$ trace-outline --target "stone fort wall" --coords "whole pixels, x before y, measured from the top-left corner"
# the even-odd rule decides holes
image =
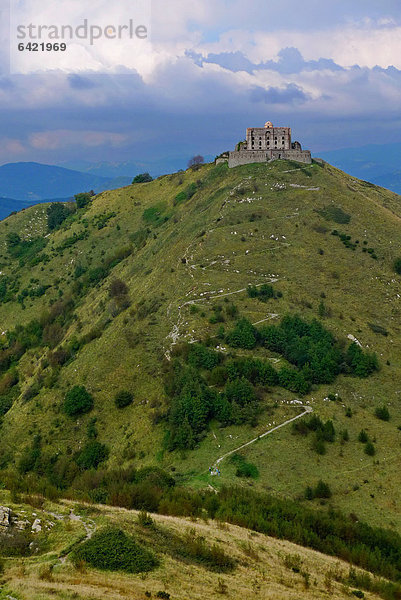
[[[269,161],[278,159],[291,160],[307,164],[311,164],[312,160],[310,151],[306,150],[292,149],[286,150],[265,150],[261,151],[257,150],[242,150],[229,152],[228,165],[231,168],[242,165],[254,163],[265,163]]]

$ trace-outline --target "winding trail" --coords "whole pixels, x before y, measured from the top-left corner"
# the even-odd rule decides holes
[[[279,425],[276,426],[268,430],[262,434],[251,440],[230,451],[226,453],[216,460],[213,466],[217,467],[224,459],[240,450],[252,444],[266,436],[283,427],[304,416],[313,412],[313,408],[308,405],[298,405],[297,407],[305,409],[304,411],[292,418],[287,420]]]
[[[224,293],[212,294],[205,293],[204,297],[197,297],[178,305],[178,316],[177,320],[169,334],[165,337],[172,340],[169,348],[165,352],[165,357],[170,361],[170,350],[172,346],[176,344],[180,336],[180,329],[183,323],[184,319],[181,311],[184,307],[196,304],[205,300],[211,300],[245,292],[248,288],[246,287],[241,288],[241,289]],[[279,279],[275,277],[270,277],[261,283],[255,284],[255,287],[259,287],[267,283],[276,283]],[[277,315],[271,312],[268,317],[256,323],[260,323],[271,318],[275,318]],[[167,309],[167,317],[169,317],[172,309],[173,302],[171,302]],[[188,292],[187,295],[193,291],[193,289]]]
[[[77,546],[88,540],[92,537],[95,532],[97,528],[96,523],[90,518],[87,522],[80,516],[75,513],[71,507],[68,518],[71,521],[79,522],[85,529],[85,537],[76,541],[69,549],[58,557],[59,561],[59,564],[65,564],[68,558],[68,557],[75,548]]]

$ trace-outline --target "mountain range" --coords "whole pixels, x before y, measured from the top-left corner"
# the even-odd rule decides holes
[[[386,188],[395,192],[401,195],[401,144],[398,142],[389,144],[373,144],[360,147],[348,148],[322,152],[320,154],[323,158],[335,166],[356,177]]]
[[[21,162],[17,163],[10,163],[0,166],[0,219],[4,218],[13,211],[17,211],[39,202],[60,201],[72,198],[76,193],[93,190],[97,192],[109,189],[114,189],[131,183],[133,177],[104,177],[94,174],[84,173],[62,167],[31,162]]]

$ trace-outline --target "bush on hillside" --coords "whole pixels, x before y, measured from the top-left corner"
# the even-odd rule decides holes
[[[364,429],[362,429],[358,435],[358,441],[362,443],[367,443],[369,439],[368,436],[368,435]]]
[[[390,414],[388,409],[387,406],[383,405],[379,407],[376,407],[375,412],[375,416],[381,420],[385,421],[389,421],[390,419]]]
[[[125,390],[121,390],[116,394],[115,399],[115,404],[117,408],[121,409],[126,407],[130,405],[133,401],[133,394],[130,392]]]
[[[111,298],[122,298],[120,297],[125,296],[129,293],[128,287],[125,283],[125,282],[118,278],[116,278],[112,280],[112,281],[109,288],[109,294]]]
[[[73,417],[89,412],[93,407],[93,398],[89,393],[84,386],[80,386],[76,385],[68,391],[65,397],[63,408],[65,413],[69,416]]]
[[[95,440],[91,440],[84,446],[82,450],[79,454],[76,459],[77,465],[84,470],[93,469],[97,469],[101,462],[105,461],[109,455],[109,451],[107,447],[99,442]]]
[[[228,344],[235,348],[250,349],[254,348],[256,344],[256,331],[254,327],[250,321],[245,318],[241,318],[237,323],[235,327],[232,331],[227,334],[226,339]]]
[[[237,453],[234,453],[231,458],[231,462],[236,466],[236,476],[243,478],[251,478],[255,479],[259,477],[259,472],[257,468],[254,464],[247,461],[243,455]]]
[[[394,269],[397,274],[401,275],[401,257],[400,257],[395,260],[393,265]]]
[[[307,487],[305,493],[305,497],[307,500],[311,500],[315,498],[324,499],[329,499],[332,495],[331,489],[330,489],[329,485],[321,480],[320,479],[315,488]]]
[[[50,231],[57,229],[70,214],[71,214],[69,210],[66,205],[60,202],[55,202],[50,205],[47,209],[47,224]]]
[[[141,174],[139,174],[135,176],[132,182],[132,184],[136,184],[149,182],[153,181],[153,177],[147,172]]]
[[[79,193],[74,196],[75,201],[78,209],[84,208],[89,204],[94,193]]]
[[[374,456],[376,452],[375,448],[372,442],[368,441],[365,446],[364,451],[368,456]]]
[[[138,544],[134,537],[128,535],[118,528],[110,528],[94,534],[92,538],[83,543],[73,554],[73,559],[76,564],[82,561],[97,569],[112,571],[124,571],[130,573],[138,573],[151,571],[158,565],[158,561],[152,552],[144,548]]]

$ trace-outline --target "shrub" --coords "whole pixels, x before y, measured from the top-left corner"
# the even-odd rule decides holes
[[[13,557],[28,556],[31,551],[32,536],[30,532],[26,531],[21,531],[11,530],[10,535],[1,534],[0,556],[9,557]]]
[[[125,390],[121,390],[116,394],[115,399],[115,403],[116,407],[120,409],[124,408],[128,406],[132,403],[133,399],[133,394],[130,392]]]
[[[359,434],[358,437],[358,441],[362,443],[367,443],[369,438],[365,430],[362,429]]]
[[[93,398],[89,393],[84,386],[80,386],[76,385],[68,391],[65,397],[63,408],[65,413],[69,416],[73,417],[82,414],[89,412],[93,407]]]
[[[315,488],[308,486],[305,491],[305,499],[309,500],[313,500],[315,498],[325,499],[329,499],[332,495],[329,485],[321,480],[320,479]]]
[[[166,214],[164,217],[163,213],[165,209],[165,203],[160,203],[149,207],[144,210],[142,217],[145,222],[149,225],[159,226],[169,218]]]
[[[175,206],[180,203],[186,200],[189,200],[195,194],[197,190],[197,186],[195,183],[191,183],[185,190],[180,192],[175,196],[173,204]]]
[[[95,534],[91,539],[86,541],[74,552],[73,556],[74,562],[82,560],[91,566],[102,570],[117,571],[124,571],[130,573],[137,573],[150,571],[158,565],[158,561],[152,552],[140,546],[134,538],[125,534],[122,530],[115,528],[110,528]]]
[[[226,339],[228,344],[235,348],[251,349],[255,347],[256,343],[256,331],[251,322],[244,318],[241,318],[237,323],[235,327],[232,331],[227,334]]]
[[[368,441],[365,445],[364,452],[369,456],[374,456],[376,451],[375,452],[375,448],[372,442]]]
[[[284,558],[284,563],[285,567],[291,570],[296,573],[299,573],[302,565],[302,561],[300,555],[298,554],[286,554]]]
[[[104,461],[108,458],[109,452],[108,448],[103,444],[95,440],[91,440],[84,446],[82,450],[79,454],[76,459],[78,466],[85,470],[92,469],[97,469],[100,463]]]
[[[395,270],[397,274],[401,275],[401,256],[394,261],[394,266],[393,264],[394,270]]]
[[[50,231],[57,229],[70,214],[70,212],[66,205],[60,202],[55,202],[50,205],[47,209],[47,224]]]
[[[326,454],[326,447],[323,439],[322,439],[316,434],[312,441],[312,445],[311,446],[312,448],[317,454],[322,455]]]
[[[388,332],[383,326],[376,324],[372,323],[368,323],[368,325],[373,332],[384,336],[386,337],[388,336]]]
[[[245,458],[240,454],[235,453],[231,458],[231,462],[236,466],[236,477],[251,478],[255,479],[259,476],[259,472],[257,468],[254,464],[247,462]]]
[[[204,565],[211,570],[219,572],[227,572],[231,571],[235,568],[236,562],[233,558],[228,555],[218,545],[209,546],[204,537],[197,535],[195,529],[189,529],[183,537],[178,540],[180,547],[179,551],[182,556],[191,558]]]
[[[153,181],[153,177],[147,172],[144,173],[140,174],[139,174],[135,176],[132,182],[132,184],[145,183]]]
[[[314,491],[314,496],[317,498],[324,498],[329,499],[332,495],[329,485],[321,480],[320,479]]]
[[[384,405],[375,408],[375,416],[379,419],[385,421],[389,421],[390,417],[390,414],[387,407]]]
[[[247,289],[247,293],[250,298],[258,298],[262,301],[266,303],[268,299],[274,298],[276,294],[275,295],[274,288],[268,284],[264,284],[258,287],[249,285]]]
[[[147,511],[143,510],[141,510],[138,515],[137,520],[138,524],[143,527],[152,527],[156,524],[155,523],[151,516]]]
[[[351,221],[351,216],[343,211],[340,207],[329,205],[321,209],[315,211],[328,221],[333,221],[339,224],[347,224]]]
[[[78,210],[87,206],[91,200],[92,195],[90,194],[92,193],[82,193],[78,194],[77,193],[74,197],[74,198],[76,202]]]
[[[202,344],[197,343],[191,345],[188,357],[188,363],[192,366],[199,368],[210,370],[214,368],[218,365],[220,361],[220,357],[218,353],[208,348]]]
[[[53,565],[51,564],[42,564],[39,569],[38,576],[40,580],[45,581],[51,582],[54,581],[53,574]]]
[[[129,290],[128,289],[127,285],[121,279],[115,278],[111,283],[109,289],[109,294],[111,298],[119,298],[119,297],[127,295]]]

